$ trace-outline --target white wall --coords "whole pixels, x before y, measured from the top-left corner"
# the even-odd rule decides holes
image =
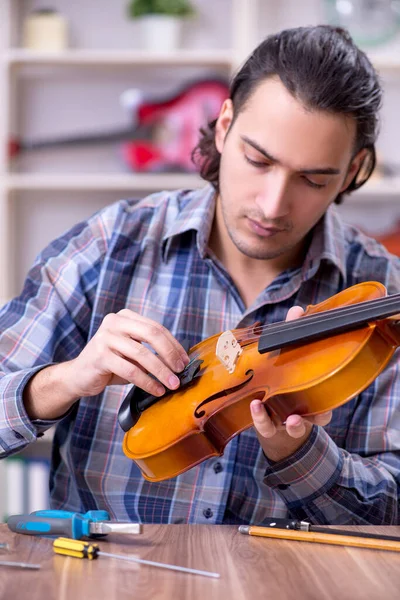
[[[119,103],[120,93],[129,87],[137,86],[149,91],[162,91],[168,94],[183,80],[210,73],[210,68],[174,68],[176,69],[122,67],[85,69],[71,68],[55,69],[50,67],[34,68],[26,68],[19,77],[16,107],[16,134],[31,138],[95,131],[129,123],[130,115],[124,112]],[[19,288],[32,260],[42,247],[74,223],[86,217],[94,211],[124,195],[117,192],[86,193],[72,192],[25,192],[14,196],[15,218],[14,242],[16,280]],[[51,7],[60,8],[70,21],[71,45],[75,47],[98,48],[105,47],[125,49],[138,47],[139,25],[125,18],[126,0],[52,0]],[[117,172],[125,169],[115,148],[112,152],[100,148],[93,153],[83,149],[74,154],[65,151],[42,153],[19,162],[18,168],[46,172]],[[196,0],[200,20],[187,23],[184,30],[183,45],[189,48],[225,48],[230,46],[230,0]],[[322,0],[259,0],[260,12],[258,38],[283,27],[317,23],[324,19]],[[386,76],[384,82],[386,93],[381,135],[378,147],[381,156],[400,165],[400,123],[398,117],[400,94],[400,71],[393,76]],[[345,204],[342,210],[349,220],[360,223],[367,231],[382,231],[400,218],[400,208],[396,202],[377,199],[376,203]],[[21,8],[21,18],[32,9],[44,6],[42,0],[15,0]],[[16,23],[16,30],[20,29],[21,21]]]

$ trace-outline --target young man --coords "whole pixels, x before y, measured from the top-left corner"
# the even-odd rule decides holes
[[[360,395],[331,413],[308,419],[292,414],[283,425],[271,421],[259,400],[250,405],[255,426],[232,439],[221,458],[207,460],[176,478],[153,484],[143,479],[135,463],[122,453],[123,432],[117,421],[118,410],[132,383],[155,395],[179,387],[178,374],[189,360],[179,341],[188,339],[191,346],[216,333],[260,321],[267,324],[300,316],[307,304],[315,304],[358,282],[380,280],[391,293],[400,291],[400,261],[359,232],[343,224],[334,207],[344,193],[360,187],[373,171],[381,91],[375,70],[344,31],[324,26],[289,30],[269,37],[257,48],[235,78],[217,121],[203,131],[197,154],[203,177],[211,183],[199,191],[162,192],[138,201],[123,201],[106,208],[49,245],[32,267],[21,295],[0,311],[0,347],[2,359],[0,437],[3,457],[18,451],[57,421],[52,460],[51,503],[54,508],[83,511],[96,508],[107,509],[115,519],[178,523],[263,523],[268,517],[291,517],[317,523],[356,524],[394,524],[399,522],[400,452],[400,380],[397,359]]]

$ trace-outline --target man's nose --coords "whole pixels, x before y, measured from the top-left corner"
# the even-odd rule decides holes
[[[257,195],[256,202],[265,216],[272,219],[282,217],[287,215],[289,211],[289,206],[290,202],[289,197],[289,176],[285,173],[277,169],[272,169],[267,173],[265,173],[259,190]]]

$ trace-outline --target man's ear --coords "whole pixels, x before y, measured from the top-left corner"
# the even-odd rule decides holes
[[[215,144],[218,151],[222,154],[222,151],[225,139],[230,127],[233,120],[233,105],[231,99],[226,99],[223,104],[220,111],[216,124],[215,133]]]
[[[360,150],[357,154],[352,160],[346,176],[341,188],[340,193],[347,189],[353,179],[358,172],[366,157],[369,152],[365,147],[364,149]]]

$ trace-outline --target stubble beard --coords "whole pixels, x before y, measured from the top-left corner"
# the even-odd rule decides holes
[[[248,244],[237,234],[230,229],[228,229],[228,233],[230,238],[232,242],[239,251],[246,256],[253,259],[260,260],[270,260],[275,259],[283,255],[291,250],[294,246],[294,244],[272,250],[272,249],[261,248],[257,248],[252,245]]]
[[[246,243],[244,236],[240,234],[239,230],[231,224],[223,205],[221,206],[225,227],[228,233],[230,239],[236,248],[243,254],[249,258],[259,260],[271,260],[279,257],[293,249],[296,244],[294,243],[283,246],[273,249],[261,248],[264,238],[259,237],[260,243],[258,247],[253,244]],[[247,215],[239,215],[237,218],[239,222],[247,218],[250,218],[256,221],[263,221],[263,216],[252,214],[251,216]],[[288,224],[285,228],[286,232],[290,232],[291,228]],[[276,223],[275,225],[279,228],[283,225]]]

